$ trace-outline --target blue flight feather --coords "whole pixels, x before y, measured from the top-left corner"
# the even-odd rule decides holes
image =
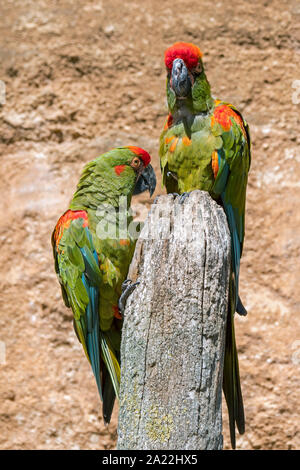
[[[238,234],[235,217],[234,210],[231,205],[225,201],[225,191],[221,195],[222,200],[224,209],[227,217],[229,228],[231,235],[231,241],[232,263],[232,268],[234,276],[235,282],[235,290],[234,294],[235,302],[235,310],[238,302],[238,294],[239,276],[240,264],[241,250],[241,246]]]
[[[100,333],[99,318],[98,310],[99,312],[99,288],[95,286],[91,285],[91,277],[92,266],[88,262],[84,248],[80,248],[84,257],[87,273],[82,274],[82,281],[85,287],[89,297],[89,303],[86,308],[87,328],[87,334],[86,341],[87,349],[91,363],[92,368],[96,381],[101,400],[103,400],[100,378],[100,354],[99,337]],[[97,252],[93,249],[92,255],[98,266],[98,259]],[[92,240],[88,231],[87,232],[91,246],[92,244]]]

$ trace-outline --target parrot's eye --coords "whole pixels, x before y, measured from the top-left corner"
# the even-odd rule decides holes
[[[139,168],[141,164],[141,160],[137,157],[134,157],[132,161],[131,160],[131,165],[134,169],[138,169]]]
[[[197,75],[201,74],[203,69],[201,63],[198,63],[194,70],[193,71],[194,74]]]

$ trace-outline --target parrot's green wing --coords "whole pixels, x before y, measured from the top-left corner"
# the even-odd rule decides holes
[[[234,280],[234,286],[235,308],[238,304],[238,292],[240,260],[242,254],[245,230],[245,211],[246,191],[248,176],[250,165],[250,137],[247,123],[232,105],[224,104],[215,108],[214,114],[216,118],[212,127],[213,133],[221,136],[223,141],[223,146],[217,150],[217,163],[218,169],[213,187],[211,192],[216,197],[220,197],[222,201],[224,209],[226,213],[231,235],[232,251],[232,264]]]
[[[119,362],[111,345],[108,332],[102,332],[100,328],[99,305],[100,293],[99,288],[104,279],[99,267],[98,255],[95,249],[91,233],[88,224],[88,217],[86,211],[73,211],[69,210],[60,218],[52,236],[52,241],[56,270],[62,289],[64,299],[67,306],[71,307],[74,317],[74,328],[78,338],[82,345],[86,355],[91,364],[101,399],[104,401],[103,383],[101,379],[103,372],[101,365],[104,362],[109,374],[117,398],[119,393],[120,371]]]
[[[217,170],[215,182],[212,191],[215,196],[221,198],[224,209],[226,213],[231,235],[232,253],[232,272],[229,290],[229,307],[227,322],[223,382],[223,389],[228,408],[231,439],[232,447],[235,448],[235,422],[241,435],[245,429],[244,409],[240,384],[238,360],[235,338],[234,323],[234,317],[235,311],[241,309],[238,293],[240,259],[242,253],[245,229],[245,204],[247,180],[250,163],[250,140],[248,126],[236,109],[228,105],[222,108],[223,112],[216,113],[217,119],[213,126],[213,132],[220,133],[223,141],[223,147],[217,150],[217,160],[216,164]]]

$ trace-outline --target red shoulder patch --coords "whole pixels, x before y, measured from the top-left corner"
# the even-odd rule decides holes
[[[56,244],[57,249],[63,233],[64,229],[69,227],[72,220],[79,219],[77,218],[82,218],[84,221],[82,226],[87,228],[88,224],[88,215],[86,211],[82,210],[78,210],[74,211],[70,210],[67,210],[60,218],[57,223],[53,233],[53,238]]]
[[[213,126],[215,122],[218,122],[222,127],[224,131],[229,131],[232,125],[231,118],[230,120],[231,116],[240,127],[244,135],[246,135],[246,134],[243,121],[239,114],[236,113],[230,106],[223,104],[221,105],[216,107],[211,118],[211,123]]]
[[[173,122],[173,117],[171,113],[169,113],[167,119],[165,123],[164,130],[166,130],[172,126]]]
[[[197,66],[199,60],[203,55],[200,49],[195,45],[191,43],[178,42],[169,47],[165,52],[165,64],[168,69],[172,69],[173,61],[178,58],[182,59],[185,63],[188,69],[190,69]]]

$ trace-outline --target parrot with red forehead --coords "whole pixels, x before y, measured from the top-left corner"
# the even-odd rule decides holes
[[[137,234],[130,210],[132,194],[138,194],[148,189],[151,196],[154,191],[156,183],[155,174],[150,163],[150,155],[140,147],[130,146],[110,150],[87,164],[84,169],[68,209],[59,219],[52,234],[52,245],[56,272],[61,288],[62,296],[66,306],[72,309],[74,329],[92,369],[103,405],[103,417],[105,422],[109,424],[116,396],[119,399],[120,369],[120,349],[122,317],[127,296],[132,292],[134,286],[126,281],[129,266],[134,252]]]
[[[233,105],[214,98],[204,70],[201,51],[195,44],[179,42],[165,50],[165,62],[167,73],[166,89],[169,112],[160,140],[160,160],[163,184],[169,193],[180,194],[181,203],[195,189],[206,191],[223,206],[227,218],[231,236],[231,272],[229,290],[229,310],[227,320],[226,342],[224,364],[223,390],[228,407],[232,448],[235,448],[235,423],[240,434],[244,433],[245,425],[243,404],[239,374],[239,369],[234,328],[234,315],[236,311],[243,316],[247,313],[238,295],[240,260],[243,248],[245,228],[245,209],[247,178],[251,160],[250,147],[250,138],[248,126],[241,114]]]

